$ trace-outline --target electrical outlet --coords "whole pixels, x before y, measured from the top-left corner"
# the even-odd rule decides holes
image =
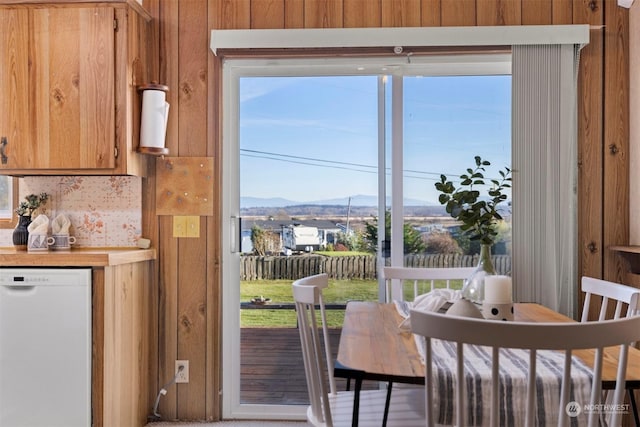
[[[176,383],[189,383],[189,360],[175,360],[175,372],[177,375],[176,379]],[[180,372],[179,369],[181,366],[184,367]]]

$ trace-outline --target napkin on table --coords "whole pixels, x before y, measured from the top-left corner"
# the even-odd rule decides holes
[[[460,300],[462,296],[461,291],[450,289],[435,289],[427,293],[417,296],[413,302],[399,301],[394,301],[399,314],[404,318],[403,322],[399,325],[399,329],[407,330],[411,330],[410,319],[410,310],[413,309],[424,311],[438,311],[448,302],[454,302]]]

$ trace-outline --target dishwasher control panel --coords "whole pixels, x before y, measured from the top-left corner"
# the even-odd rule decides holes
[[[0,284],[5,286],[12,285],[82,285],[87,283],[91,275],[90,269],[57,269],[45,268],[41,269],[35,268],[0,268]]]

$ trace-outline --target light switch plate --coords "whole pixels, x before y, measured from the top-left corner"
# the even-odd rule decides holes
[[[173,238],[196,238],[200,237],[200,216],[173,216]]]

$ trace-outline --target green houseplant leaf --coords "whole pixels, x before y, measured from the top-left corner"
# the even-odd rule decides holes
[[[460,175],[460,181],[457,187],[443,173],[440,177],[440,181],[435,183],[435,188],[440,192],[439,199],[440,204],[444,205],[447,213],[453,218],[461,222],[460,229],[469,236],[470,240],[478,240],[483,244],[493,245],[497,235],[496,226],[498,221],[503,219],[497,208],[499,204],[506,201],[508,196],[504,193],[506,189],[511,188],[511,169],[507,167],[499,171],[500,178],[488,180],[491,186],[487,189],[488,200],[480,199],[481,194],[475,186],[486,186],[485,178],[486,166],[490,166],[490,162],[478,156],[474,156],[475,168],[468,168],[465,173]]]

